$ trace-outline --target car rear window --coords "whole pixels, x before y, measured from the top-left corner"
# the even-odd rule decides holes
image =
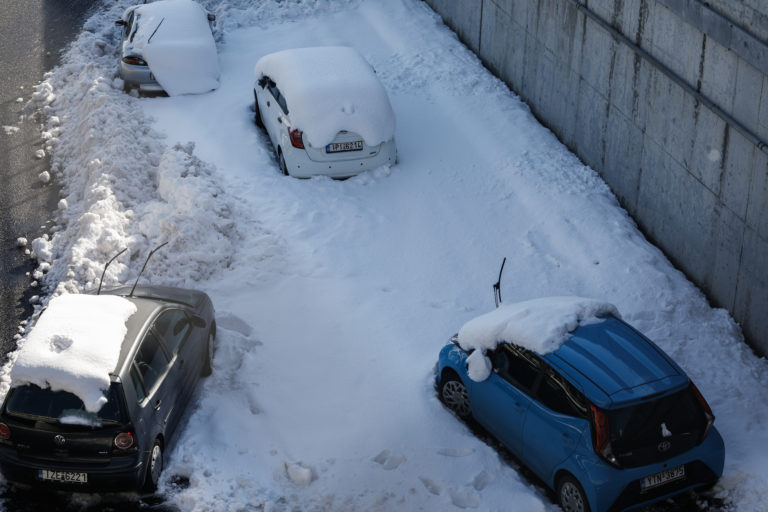
[[[6,401],[6,414],[50,420],[65,424],[97,427],[106,422],[124,424],[126,417],[124,412],[119,383],[113,382],[107,394],[108,401],[96,414],[86,411],[82,400],[72,393],[65,391],[54,391],[49,388],[41,388],[32,384],[16,387],[11,390]]]

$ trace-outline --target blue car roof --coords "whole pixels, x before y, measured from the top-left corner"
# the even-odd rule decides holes
[[[597,407],[610,408],[625,406],[652,396],[674,392],[688,384],[688,379],[683,370],[657,346],[623,321],[613,317],[607,317],[603,321],[578,327],[559,349],[542,357],[556,367],[570,380],[579,387]]]

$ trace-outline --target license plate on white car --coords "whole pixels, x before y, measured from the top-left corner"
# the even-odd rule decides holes
[[[685,466],[679,466],[674,468],[643,478],[641,485],[641,489],[643,492],[670,482],[685,478]]]
[[[61,482],[82,483],[87,483],[88,479],[87,473],[83,472],[55,471],[51,470],[41,469],[38,474],[40,480]]]
[[[363,149],[363,141],[350,141],[352,142],[331,143],[326,146],[326,153],[332,153],[354,151],[359,151]]]

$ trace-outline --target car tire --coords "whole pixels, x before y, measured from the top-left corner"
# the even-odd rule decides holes
[[[157,488],[159,480],[163,467],[163,448],[161,440],[158,437],[155,441],[147,462],[147,470],[144,490],[148,492],[154,492]]]
[[[286,176],[290,176],[283,154],[281,150],[278,150],[278,161],[281,172]]]
[[[215,336],[212,330],[208,333],[208,338],[206,346],[206,352],[204,356],[204,362],[201,374],[202,377],[206,377],[212,375],[212,361],[214,356],[215,350]]]
[[[558,503],[564,512],[590,512],[590,508],[587,497],[581,485],[575,478],[570,475],[565,475],[558,479],[556,491],[557,495]]]
[[[471,418],[471,408],[467,390],[465,385],[457,375],[449,372],[444,374],[441,380],[439,392],[440,400],[452,411],[460,418],[464,420]]]

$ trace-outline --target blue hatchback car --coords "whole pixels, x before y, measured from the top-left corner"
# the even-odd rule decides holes
[[[714,415],[704,398],[682,369],[656,345],[628,324],[611,315],[599,321],[578,326],[557,350],[541,355],[507,340],[486,353],[491,364],[490,376],[480,382],[470,379],[466,362],[471,353],[460,346],[457,334],[440,352],[436,378],[440,399],[461,418],[473,418],[500,441],[549,486],[554,489],[560,505],[567,512],[598,512],[628,509],[658,501],[694,488],[714,484],[722,474],[724,462],[724,442],[714,426]]]

